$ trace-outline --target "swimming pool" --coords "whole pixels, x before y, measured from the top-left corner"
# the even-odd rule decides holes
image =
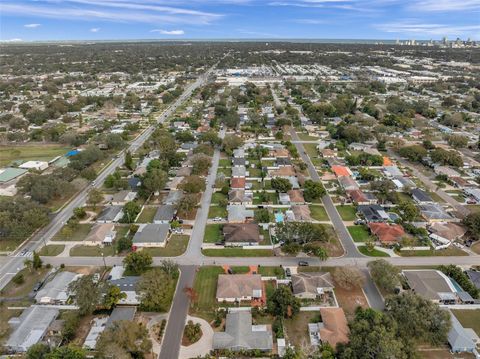
[[[275,215],[275,219],[276,223],[280,223],[284,221],[284,217],[283,213],[279,212],[276,212]]]

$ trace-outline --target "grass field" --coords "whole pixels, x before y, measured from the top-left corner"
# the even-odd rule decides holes
[[[198,300],[191,308],[190,313],[195,316],[198,316],[210,321],[214,318],[214,312],[217,305],[216,300],[217,281],[218,275],[224,273],[224,270],[220,267],[207,266],[199,268],[195,278],[193,287],[198,295]]]
[[[226,159],[224,158],[219,160],[219,167],[231,167],[231,161],[230,159]]]
[[[472,328],[476,333],[476,334],[480,336],[480,309],[477,309],[473,310],[452,310],[452,311],[456,317],[465,328]]]
[[[84,257],[101,257],[103,252],[105,257],[114,255],[115,253],[115,247],[113,246],[106,246],[102,248],[98,246],[92,246],[78,245],[73,247],[70,251],[70,256],[75,257],[75,256]]]
[[[136,223],[153,223],[154,218],[157,211],[157,208],[155,207],[144,207],[137,220],[136,219]]]
[[[343,221],[353,221],[357,218],[356,215],[356,210],[354,206],[348,205],[344,205],[342,206],[336,206],[336,208],[340,215]]]
[[[222,225],[220,224],[207,224],[205,230],[204,238],[203,242],[208,243],[214,243],[219,241],[223,239],[222,230],[221,232]]]
[[[186,251],[190,237],[186,235],[172,235],[165,248],[148,248],[142,249],[148,252],[154,257],[171,257],[178,256],[182,254]]]
[[[389,254],[379,250],[375,249],[375,248],[371,251],[368,250],[366,246],[360,246],[356,248],[358,248],[359,252],[367,256],[374,257],[390,257],[390,255]]]
[[[38,252],[40,256],[56,256],[63,252],[64,248],[65,250],[65,245],[51,244],[50,244],[41,248],[39,252]]]
[[[61,145],[51,144],[36,144],[34,145],[6,146],[0,146],[0,167],[6,166],[13,161],[21,160],[23,162],[30,160],[49,161],[58,156],[66,154],[72,148]]]
[[[310,205],[309,208],[311,213],[311,217],[316,220],[321,221],[329,221],[329,218],[323,206],[315,205]]]
[[[419,257],[428,256],[467,256],[468,254],[464,251],[458,248],[454,247],[450,248],[448,248],[440,250],[429,250],[407,251],[398,251],[398,254],[405,257],[414,256],[421,256]]]
[[[227,211],[225,207],[215,206],[210,206],[208,216],[208,218],[213,219],[211,218],[219,217],[226,218],[227,216]]]
[[[353,226],[348,226],[347,228],[352,238],[355,242],[366,242],[371,239],[371,240],[375,240],[374,239],[370,234],[367,227],[362,225],[355,225]]]
[[[268,249],[254,249],[250,250],[239,248],[224,248],[220,249],[205,249],[201,251],[205,256],[218,257],[266,257],[273,256],[273,251]]]
[[[78,224],[77,230],[73,231],[73,232],[71,236],[67,237],[63,236],[62,231],[62,230],[58,231],[52,239],[54,241],[83,241],[87,236],[93,226],[93,224],[81,223],[83,224]]]

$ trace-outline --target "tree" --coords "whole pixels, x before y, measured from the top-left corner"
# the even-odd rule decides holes
[[[172,260],[166,259],[161,261],[159,268],[163,270],[165,273],[173,278],[177,278],[179,274],[179,267],[177,263]]]
[[[35,251],[33,253],[32,265],[33,269],[37,270],[41,268],[42,266],[42,261],[39,254]]]
[[[82,359],[86,358],[86,351],[81,348],[71,345],[67,346],[64,346],[53,349],[53,351],[45,356],[45,359]]]
[[[337,345],[337,357],[343,359],[368,359],[372,358],[379,359],[406,359],[410,357],[404,344],[400,337],[398,337],[397,326],[396,322],[384,314],[373,309],[363,309],[359,307],[356,311],[354,320],[350,324],[349,344]]]
[[[315,200],[320,198],[326,194],[326,191],[322,183],[313,181],[311,180],[306,180],[304,184],[304,190],[303,194],[304,198],[307,202],[311,202]]]
[[[168,274],[162,268],[154,268],[145,272],[141,277],[138,288],[141,293],[141,302],[140,306],[144,311],[167,312],[169,309],[175,291],[176,281],[176,277]]]
[[[178,211],[181,212],[187,213],[191,211],[197,207],[198,201],[197,195],[193,194],[185,194],[187,195],[183,196],[178,205]]]
[[[456,148],[465,148],[468,144],[468,137],[465,136],[452,134],[447,137],[447,142],[451,147]]]
[[[186,295],[189,299],[192,304],[196,303],[198,301],[199,295],[195,289],[191,287],[185,287],[183,290]]]
[[[275,177],[271,179],[271,187],[277,191],[278,192],[286,192],[292,189],[292,185],[288,179],[286,178],[279,177]]]
[[[152,345],[147,328],[143,325],[141,323],[128,321],[117,321],[110,327],[104,330],[96,343],[97,357],[101,359],[114,358],[124,359],[133,358],[142,358],[151,351]]]
[[[346,267],[337,267],[333,273],[333,278],[338,286],[344,289],[349,290],[353,288],[358,288],[363,286],[365,282],[365,275],[358,269],[354,267],[344,266]]]
[[[85,218],[87,214],[84,208],[85,207],[75,207],[73,211],[74,216],[79,219]]]
[[[190,175],[192,176],[185,177],[181,183],[181,187],[185,192],[190,193],[199,193],[204,191],[206,186],[205,181],[203,178],[195,175]]]
[[[138,215],[141,211],[141,206],[135,201],[130,201],[125,204],[123,208],[123,216],[120,222],[125,223],[133,223]]]
[[[127,271],[135,275],[138,275],[143,273],[149,269],[153,262],[152,257],[148,252],[144,251],[134,252],[130,253],[124,258],[123,262]]]
[[[322,225],[305,222],[286,222],[282,223],[278,223],[276,226],[276,234],[278,241],[283,242],[286,244],[293,243],[304,244],[315,241],[328,241],[328,235],[326,230],[324,226]]]
[[[133,242],[131,238],[127,237],[122,237],[118,239],[116,239],[116,248],[118,252],[122,252],[125,251],[130,250],[133,244]]]
[[[393,293],[396,287],[399,283],[399,269],[389,263],[383,259],[379,259],[368,263],[368,267],[370,270],[371,275],[376,284],[389,293]]]
[[[473,238],[477,240],[480,240],[480,212],[474,212],[469,214],[463,219],[462,223],[466,226],[468,230],[468,234]]]
[[[125,167],[131,170],[133,170],[133,159],[130,151],[128,149],[125,153],[125,158],[124,163]]]
[[[34,344],[27,350],[26,355],[26,359],[44,359],[49,352],[50,352],[50,348],[47,344],[41,343],[37,343],[35,344]]]
[[[223,150],[228,154],[226,155],[231,155],[233,152],[233,150],[239,147],[243,144],[243,140],[238,136],[234,135],[226,135],[223,140],[222,142],[222,146]]]
[[[30,271],[28,272],[32,272],[33,268],[33,261],[27,258],[27,259],[24,260],[24,266]]]
[[[146,190],[147,195],[151,195],[153,193],[158,192],[164,189],[166,184],[168,180],[168,174],[164,171],[160,169],[151,169],[146,173],[142,179],[142,187]]]
[[[294,296],[289,287],[285,286],[281,286],[276,289],[272,295],[268,300],[267,305],[268,310],[271,314],[287,318],[293,317],[300,309],[300,303],[298,299]]]
[[[402,218],[404,221],[411,222],[418,218],[419,214],[420,214],[419,210],[412,201],[401,201],[397,208],[401,211],[402,215]]]
[[[122,292],[120,288],[118,286],[114,285],[110,285],[108,288],[106,293],[104,297],[104,305],[106,309],[111,309],[116,306],[116,305],[121,299],[125,299],[126,297],[126,293]]]
[[[254,216],[256,222],[259,223],[269,223],[270,221],[270,215],[268,209],[264,209],[266,208],[262,209],[259,209],[255,211]]]
[[[102,202],[104,198],[102,192],[99,190],[95,188],[92,188],[89,193],[88,199],[88,203],[94,206],[92,207],[95,209],[96,209],[96,205]]]
[[[83,316],[90,314],[95,310],[100,303],[102,297],[102,293],[99,287],[95,281],[93,275],[83,275],[69,285],[69,290],[74,294],[77,306],[79,307],[79,314]]]
[[[447,335],[451,325],[449,312],[441,309],[438,305],[411,292],[406,292],[398,295],[387,297],[385,303],[385,313],[397,322],[399,335],[403,336],[406,342],[410,341],[427,342],[432,345],[436,346],[447,342]]]
[[[197,153],[199,154],[196,154],[191,157],[192,169],[192,174],[195,175],[202,175],[206,174],[211,164],[211,157],[201,153]]]
[[[419,162],[421,161],[423,157],[427,156],[428,152],[427,151],[423,146],[419,145],[413,145],[409,146],[401,147],[398,152],[403,157],[415,162]]]
[[[80,315],[78,311],[79,310],[70,310],[65,312],[62,316],[64,323],[62,331],[62,338],[64,341],[68,342],[73,339],[76,333],[80,323]]]

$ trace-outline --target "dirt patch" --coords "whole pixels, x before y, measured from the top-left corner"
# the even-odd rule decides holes
[[[311,323],[320,321],[320,315],[319,311],[314,311],[310,312],[300,312],[291,319],[285,319],[284,322],[285,331],[285,335],[288,340],[288,342],[292,344],[297,347],[305,348],[310,346],[310,343],[308,331],[308,324]]]
[[[343,308],[346,316],[349,320],[353,319],[356,307],[369,308],[368,303],[363,292],[360,288],[356,288],[348,290],[343,289],[337,286],[334,290],[339,306]]]

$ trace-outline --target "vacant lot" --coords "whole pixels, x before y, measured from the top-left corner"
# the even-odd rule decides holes
[[[335,290],[334,290],[339,306],[343,308],[346,315],[348,319],[353,319],[356,307],[369,308],[368,303],[363,292],[361,288],[355,288],[348,290],[343,289],[339,287],[335,287]]]
[[[222,230],[222,226],[224,225],[218,224],[207,224],[205,230],[204,238],[203,242],[208,243],[215,243],[222,240],[223,239]]]
[[[356,218],[356,210],[354,206],[348,205],[345,205],[341,206],[337,206],[336,208],[340,215],[343,221],[354,221]]]
[[[70,256],[89,257],[101,257],[103,252],[103,256],[107,257],[108,256],[113,256],[115,253],[115,247],[113,246],[106,246],[102,248],[98,246],[97,246],[78,245],[73,247],[70,251]]]
[[[186,235],[172,235],[165,248],[149,248],[143,249],[148,252],[154,257],[171,257],[178,256],[182,254],[186,251],[190,237]]]
[[[348,226],[347,228],[352,238],[355,242],[366,242],[369,240],[373,240],[375,239],[371,236],[367,227],[362,225],[357,225],[359,226]]]
[[[39,252],[38,252],[40,256],[56,256],[63,252],[64,248],[65,250],[65,245],[51,244],[50,244],[41,248]]]
[[[310,208],[311,216],[314,220],[321,221],[329,221],[329,218],[323,206],[317,205],[310,205],[309,208]]]
[[[157,211],[157,208],[155,207],[144,207],[142,211],[138,217],[136,221],[136,223],[153,223],[154,218]]]
[[[308,324],[318,322],[320,321],[320,317],[319,312],[314,311],[310,312],[301,312],[296,315],[291,319],[284,319],[285,334],[289,342],[297,347],[305,347],[311,344],[310,343],[308,332]]]
[[[50,144],[36,144],[34,145],[6,146],[0,146],[0,167],[6,166],[13,161],[21,160],[23,162],[30,160],[49,161],[58,156],[66,154],[71,148],[62,145]]]

